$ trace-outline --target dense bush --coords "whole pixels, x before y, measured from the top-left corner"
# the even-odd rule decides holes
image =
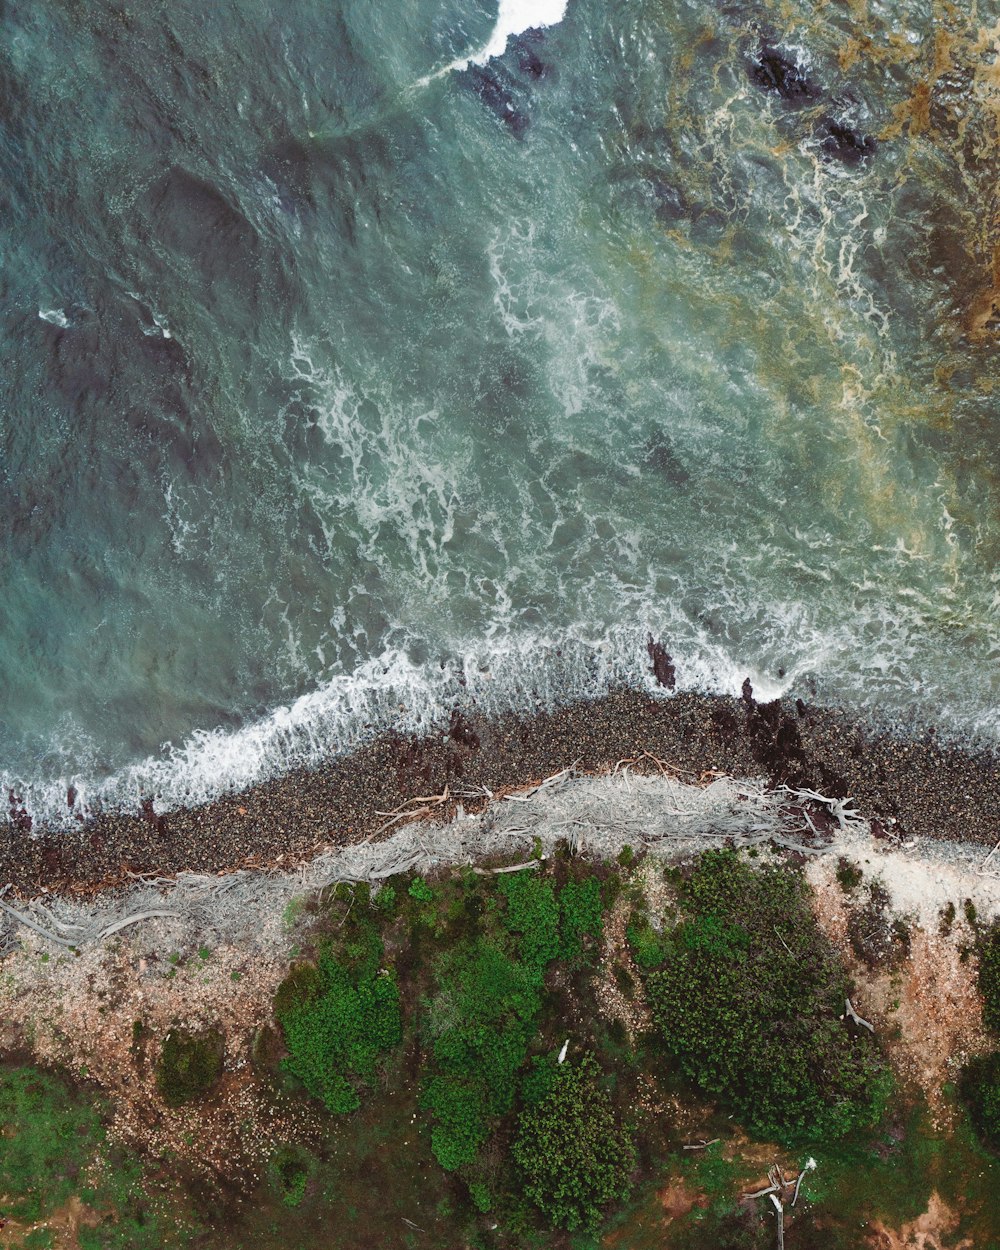
[[[751,868],[734,851],[707,852],[680,891],[684,919],[662,938],[663,964],[646,975],[648,997],[664,1040],[690,1079],[732,1108],[755,1134],[782,1139],[833,1137],[880,1119],[891,1086],[888,1071],[869,1036],[855,1036],[841,1018],[849,988],[843,969],[816,924],[801,875],[782,868]]]
[[[559,957],[566,960],[577,960],[583,953],[588,939],[595,944],[599,943],[603,930],[604,903],[602,899],[601,884],[596,876],[589,876],[581,880],[569,880],[559,893]]]
[[[964,1068],[959,1085],[960,1094],[968,1106],[973,1123],[983,1141],[995,1148],[1000,1149],[1000,1051],[984,1056],[976,1057]]]
[[[484,922],[486,933],[462,941],[440,958],[436,970],[436,993],[430,1002],[427,1023],[432,1052],[431,1073],[424,1086],[421,1105],[433,1115],[432,1148],[439,1163],[449,1171],[472,1163],[500,1117],[511,1110],[517,1086],[517,1073],[523,1064],[541,1004],[545,969],[560,947],[560,912],[553,884],[528,870],[502,877],[494,888],[502,905],[489,907]]]
[[[285,1207],[296,1207],[302,1202],[311,1176],[315,1168],[315,1159],[300,1146],[290,1144],[279,1147],[270,1158],[268,1162],[268,1178],[273,1189]]]
[[[432,1001],[428,1019],[432,1042],[432,1073],[423,1090],[422,1105],[433,1114],[432,1149],[441,1165],[450,1171],[473,1161],[497,1118],[511,1109],[518,1073],[533,1031],[532,1023],[540,1005],[541,979],[537,967],[517,959],[491,941],[480,938],[449,953],[440,962],[437,972],[438,992]]]
[[[554,1226],[570,1230],[597,1225],[603,1207],[612,1201],[625,1199],[629,1188],[629,1177],[636,1164],[636,1153],[628,1136],[616,1123],[609,1094],[601,1083],[601,1070],[592,1055],[586,1054],[577,1062],[569,1061],[555,1068],[546,1093],[522,1112],[511,1153],[525,1176],[525,1193],[538,1206]]]
[[[996,924],[983,939],[980,945],[978,983],[984,1002],[983,1018],[987,1027],[1000,1033],[1000,924]]]
[[[0,1073],[0,1189],[6,1211],[28,1221],[37,1220],[42,1213],[63,1202],[74,1191],[74,1182],[81,1168],[96,1147],[101,1125],[96,1110],[79,1102],[59,1079],[38,1069],[28,1067]]]
[[[351,1077],[371,1081],[379,1054],[399,1043],[401,1036],[399,994],[395,976],[391,971],[379,971],[384,952],[377,930],[365,918],[347,933],[338,957],[329,949],[324,950],[316,964],[303,964],[293,970],[279,988],[275,1001],[275,1011],[289,1054],[283,1065],[334,1114],[355,1111],[360,1101]]]
[[[192,1032],[174,1028],[164,1039],[155,1074],[157,1089],[166,1105],[174,1107],[205,1096],[222,1072],[223,1042],[220,1032],[214,1030]]]

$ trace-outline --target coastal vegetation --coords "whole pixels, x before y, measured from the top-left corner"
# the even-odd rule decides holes
[[[979,950],[978,983],[983,1002],[983,1021],[999,1048],[987,1054],[973,1057],[962,1071],[960,1083],[961,1092],[977,1131],[985,1144],[1000,1151],[1000,922],[979,936]]]
[[[868,1032],[852,1029],[842,1019],[850,987],[843,967],[815,922],[801,875],[778,866],[755,868],[733,851],[707,852],[688,877],[677,880],[682,920],[662,937],[659,960],[645,975],[654,1017],[667,1049],[677,1057],[684,1072],[701,1090],[721,1100],[756,1137],[786,1142],[828,1140],[878,1123],[885,1109],[891,1085],[889,1070]],[[644,946],[642,964],[651,960]]]
[[[164,1038],[159,1059],[156,1066],[156,1083],[159,1094],[167,1107],[175,1107],[206,1096],[221,1073],[223,1058],[223,1041],[221,1033],[217,1030],[194,1032],[175,1027]]]
[[[261,1143],[259,1165],[223,1180],[183,1159],[131,1154],[108,1136],[110,1107],[84,1076],[10,1064],[0,1083],[0,1191],[26,1245],[57,1245],[60,1213],[79,1201],[78,1242],[83,1249],[132,1245],[309,1250],[327,1243],[332,1220],[341,1246],[521,1248],[773,1247],[775,1212],[752,1198],[769,1168],[802,1181],[800,1199],[784,1211],[788,1249],[856,1247],[859,1225],[899,1227],[925,1213],[934,1194],[955,1207],[954,1236],[996,1237],[1000,1221],[1000,1137],[1000,1061],[995,1053],[971,1062],[954,1091],[944,1090],[946,1130],[934,1127],[923,1094],[894,1073],[886,1038],[842,1017],[858,986],[817,922],[802,870],[775,855],[719,850],[668,869],[640,854],[608,863],[579,858],[566,846],[552,858],[464,867],[427,877],[399,874],[379,886],[341,884],[303,902],[294,934],[302,949],[274,994],[272,1027],[262,1030],[240,1081],[284,1128]],[[219,1030],[175,1028],[159,1040],[137,1027],[136,1063],[149,1048],[165,1115],[212,1114],[227,1080]],[[994,987],[996,933],[980,934],[979,979],[988,1014]],[[851,879],[850,898],[865,907],[870,895]]]

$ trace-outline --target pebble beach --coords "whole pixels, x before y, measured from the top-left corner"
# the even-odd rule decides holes
[[[285,869],[330,848],[386,834],[396,824],[391,815],[405,804],[447,821],[461,805],[470,812],[492,794],[526,785],[569,767],[596,773],[629,759],[639,771],[669,770],[688,782],[718,773],[811,789],[830,798],[851,799],[878,836],[898,842],[939,839],[993,846],[1000,835],[1000,765],[994,755],[938,741],[933,730],[914,737],[870,729],[846,712],[810,706],[797,699],[758,703],[747,687],[742,699],[685,693],[660,698],[629,689],[526,718],[479,719],[455,713],[450,724],[418,738],[385,735],[316,769],[294,771],[205,805],[160,812],[153,796],[136,795],[135,809],[103,812],[71,832],[52,833],[7,826],[0,851],[0,875],[21,897],[47,893],[93,893],[128,882],[133,875],[167,876],[184,871],[219,873],[242,868]]]

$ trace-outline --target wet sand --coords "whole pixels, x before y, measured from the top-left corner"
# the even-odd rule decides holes
[[[831,797],[852,796],[860,813],[875,821],[875,833],[902,839],[934,837],[993,845],[1000,836],[1000,762],[995,755],[938,743],[932,731],[911,739],[873,731],[846,713],[808,706],[794,699],[759,705],[748,691],[743,699],[685,693],[662,699],[625,689],[596,700],[525,718],[509,717],[488,721],[456,714],[448,728],[418,739],[387,736],[313,770],[299,770],[205,805],[156,815],[147,797],[137,795],[134,812],[106,812],[69,833],[47,835],[8,824],[0,835],[0,879],[25,896],[41,891],[90,892],[117,884],[130,874],[167,875],[178,871],[217,872],[246,867],[288,867],[324,848],[364,839],[385,824],[386,814],[416,796],[441,795],[447,786],[471,811],[477,803],[461,793],[485,786],[494,791],[524,785],[573,764],[589,772],[609,767],[624,758],[648,755],[637,767],[656,768],[652,755],[688,775],[717,770],[736,777],[765,776],[773,782],[809,787]],[[448,803],[433,809],[447,820]]]

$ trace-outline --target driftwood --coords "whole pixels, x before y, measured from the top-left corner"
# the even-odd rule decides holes
[[[50,942],[68,948],[73,948],[77,944],[51,932],[0,900],[0,909],[23,925],[31,929]]]
[[[477,875],[485,876],[516,872],[525,870],[538,868],[540,863],[537,858],[514,865],[487,869],[477,868],[473,868],[473,872]]]
[[[156,917],[168,917],[177,918],[182,914],[176,911],[160,910],[152,910],[131,915],[108,926],[100,932],[99,937],[103,939],[133,924]]]
[[[793,1192],[790,1205],[794,1207],[798,1198],[803,1179],[806,1173],[815,1169],[816,1161],[810,1157],[795,1178],[785,1178],[783,1171],[776,1163],[768,1171],[768,1185],[756,1191],[742,1195],[745,1201],[752,1201],[764,1197],[768,1198],[775,1208],[777,1224],[777,1250],[784,1250],[784,1215],[786,1191],[792,1188]]]
[[[716,1138],[717,1139],[703,1140],[701,1142],[692,1144],[684,1144],[681,1149],[692,1151],[705,1149],[712,1145],[716,1144],[722,1139]]]
[[[980,865],[977,874],[982,875],[987,865],[992,858],[1000,849],[1000,840],[986,856]]]
[[[864,1027],[874,1034],[875,1030],[873,1025],[868,1021],[859,1016],[855,1010],[849,998],[846,998],[846,1016],[857,1025]]]

